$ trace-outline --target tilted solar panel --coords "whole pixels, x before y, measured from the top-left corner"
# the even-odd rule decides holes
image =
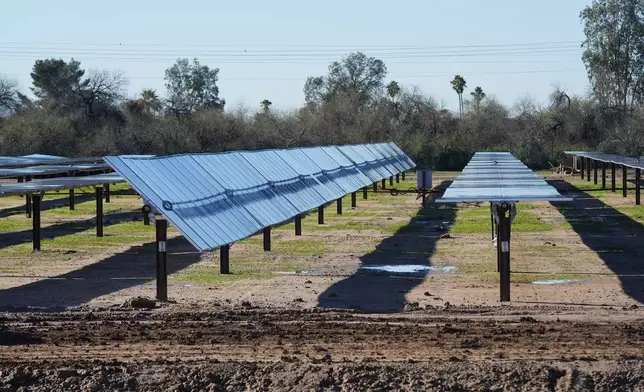
[[[255,234],[264,228],[279,224],[305,212],[369,185],[374,182],[336,146],[297,149],[231,152],[218,154],[189,154],[166,157],[140,157],[114,156],[105,158],[112,168],[126,179],[139,194],[158,212],[164,215],[200,251],[211,250]],[[369,170],[389,176],[398,173],[400,169],[414,164],[407,156],[390,146],[391,157],[380,156],[365,145],[344,147],[346,153],[362,155],[358,160],[368,163]]]
[[[436,202],[443,203],[476,202],[499,202],[538,201],[571,201],[572,199],[560,195],[558,191],[509,153],[477,152],[463,171]]]

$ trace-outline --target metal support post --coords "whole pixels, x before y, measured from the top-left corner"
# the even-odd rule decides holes
[[[497,206],[497,210],[499,222],[498,224],[499,232],[497,240],[497,246],[499,258],[500,288],[500,302],[506,302],[510,301],[510,241],[511,223],[509,213],[511,207],[507,203],[503,203]]]
[[[149,214],[151,210],[149,206],[148,205],[144,205],[141,209],[142,212],[144,225],[150,225],[150,219]]]
[[[378,186],[377,182],[374,182],[373,185],[373,192],[377,192],[378,188]]]
[[[581,179],[584,179],[585,173],[585,158],[581,157],[580,160],[580,165]]]
[[[606,164],[605,162],[601,162],[602,170],[602,189],[605,190],[606,188]]]
[[[71,210],[75,210],[75,193],[74,189],[70,189],[69,192],[69,209]]]
[[[641,204],[640,193],[641,171],[641,169],[635,169],[635,178],[636,198],[636,205],[640,205]]]
[[[590,182],[591,180],[591,164],[592,160],[589,158],[587,159],[586,168],[586,176],[587,182]]]
[[[106,203],[110,203],[111,202],[110,193],[110,185],[111,184],[108,183],[104,184],[104,191],[105,201]]]
[[[356,192],[352,192],[351,195],[351,206],[352,208],[356,208],[357,206],[357,196]]]
[[[318,224],[324,224],[324,206],[319,206],[318,209]]]
[[[342,206],[342,198],[338,198],[336,203],[337,207],[337,213],[338,215],[342,215],[343,211]]]
[[[32,218],[32,195],[28,194],[27,193],[25,197],[26,201],[26,214],[28,218]],[[26,176],[25,178],[25,182],[29,182],[32,180],[32,176]]]
[[[616,165],[615,163],[611,163],[611,191],[614,192],[616,191]]]
[[[33,212],[32,223],[32,237],[33,251],[41,251],[41,194],[35,194],[30,198],[33,204],[32,208]]]
[[[263,229],[263,243],[264,251],[271,251],[271,227],[267,227]]]
[[[366,200],[368,199],[368,189],[367,187],[363,187],[362,189],[363,195],[363,199]]]
[[[381,187],[383,190],[386,189],[386,179],[382,179],[381,182]]]
[[[406,179],[406,172],[402,172],[402,180],[405,181]]]
[[[96,233],[97,237],[103,237],[103,228],[104,224],[103,217],[104,217],[103,210],[103,186],[97,186],[96,189]]]
[[[622,191],[623,197],[627,197],[627,168],[626,166],[622,166]]]
[[[297,236],[301,236],[302,234],[302,216],[298,214],[298,215],[295,216],[295,235]]]
[[[155,224],[156,222],[156,296],[157,300],[163,301],[167,301],[167,252],[166,248],[167,236],[167,221],[162,218],[157,218]]]
[[[392,188],[394,185],[394,177],[392,176],[390,176],[389,180],[389,184]]]
[[[229,261],[230,245],[227,244],[220,247],[220,273],[223,274],[228,274],[230,273],[229,268]]]
[[[396,175],[396,183],[400,183],[400,173],[399,173],[397,174]]]
[[[593,161],[593,181],[596,186],[598,183],[598,166],[599,162],[597,161]]]

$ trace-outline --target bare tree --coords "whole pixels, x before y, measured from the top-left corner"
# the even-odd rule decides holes
[[[5,116],[10,114],[15,110],[19,103],[18,83],[16,81],[12,80],[0,75],[0,117]]]
[[[129,82],[122,72],[118,71],[98,70],[89,70],[85,86],[80,92],[86,113],[90,117],[96,115],[99,110],[116,106],[124,100],[125,94],[125,90]]]

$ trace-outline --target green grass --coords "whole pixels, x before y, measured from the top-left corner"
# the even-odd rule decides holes
[[[32,228],[32,224],[31,220],[26,218],[21,214],[18,215],[4,218],[0,218],[0,232],[12,232],[28,230]]]
[[[491,231],[490,212],[489,205],[483,205],[479,207],[462,207],[458,210],[455,223],[449,232],[456,233],[482,233]],[[529,232],[550,231],[560,225],[553,222],[544,222],[530,211],[537,207],[529,204],[521,204],[517,206],[517,214],[515,219],[512,224],[512,232]]]
[[[294,272],[302,269],[304,265],[295,261],[287,262],[270,262],[258,260],[236,259],[231,259],[230,266],[230,274],[223,275],[219,273],[219,267],[215,265],[210,266],[198,265],[190,267],[171,275],[170,279],[177,281],[188,282],[192,282],[200,284],[217,284],[234,282],[244,279],[269,279],[275,277],[275,272]]]

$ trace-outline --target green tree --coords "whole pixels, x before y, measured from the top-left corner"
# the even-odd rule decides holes
[[[168,91],[169,110],[176,115],[181,115],[191,113],[199,109],[208,108],[223,109],[225,104],[225,100],[219,98],[219,89],[217,85],[219,69],[217,68],[212,69],[205,65],[201,65],[199,61],[195,57],[191,65],[188,59],[180,57],[174,65],[165,71],[165,85]]]
[[[483,90],[480,86],[477,86],[473,92],[471,92],[471,94],[475,110],[478,112],[480,108],[481,102],[486,96],[485,92]]]
[[[586,66],[589,78],[596,96],[602,105],[608,108],[616,109],[622,112],[632,108],[634,104],[643,102],[644,84],[644,0],[593,0],[592,4],[588,6],[581,12],[580,17],[584,25],[584,31],[586,38],[582,45],[585,50],[582,58]]]
[[[71,111],[76,109],[81,105],[80,92],[87,87],[88,81],[83,79],[85,71],[80,68],[80,62],[73,59],[68,63],[61,59],[47,59],[45,60],[36,60],[31,75],[33,87],[31,88],[33,93],[38,99],[38,103],[42,106],[50,109],[66,111]]]
[[[272,102],[267,99],[264,99],[260,104],[264,113],[264,114],[268,114],[269,111],[272,104]]]
[[[391,98],[392,102],[394,102],[401,92],[401,88],[399,84],[395,81],[391,81],[386,87],[387,93],[390,98]]]
[[[305,83],[304,92],[307,104],[327,102],[339,96],[347,97],[361,106],[371,102],[377,97],[381,95],[384,84],[384,79],[387,73],[387,69],[383,61],[372,57],[367,57],[364,53],[356,52],[348,55],[340,61],[336,61],[330,64],[328,75],[324,77],[309,77]]]
[[[464,78],[460,75],[457,74],[451,82],[452,87],[457,93],[459,101],[459,113],[462,118],[463,110],[463,94],[464,90],[466,87],[466,82]]]

